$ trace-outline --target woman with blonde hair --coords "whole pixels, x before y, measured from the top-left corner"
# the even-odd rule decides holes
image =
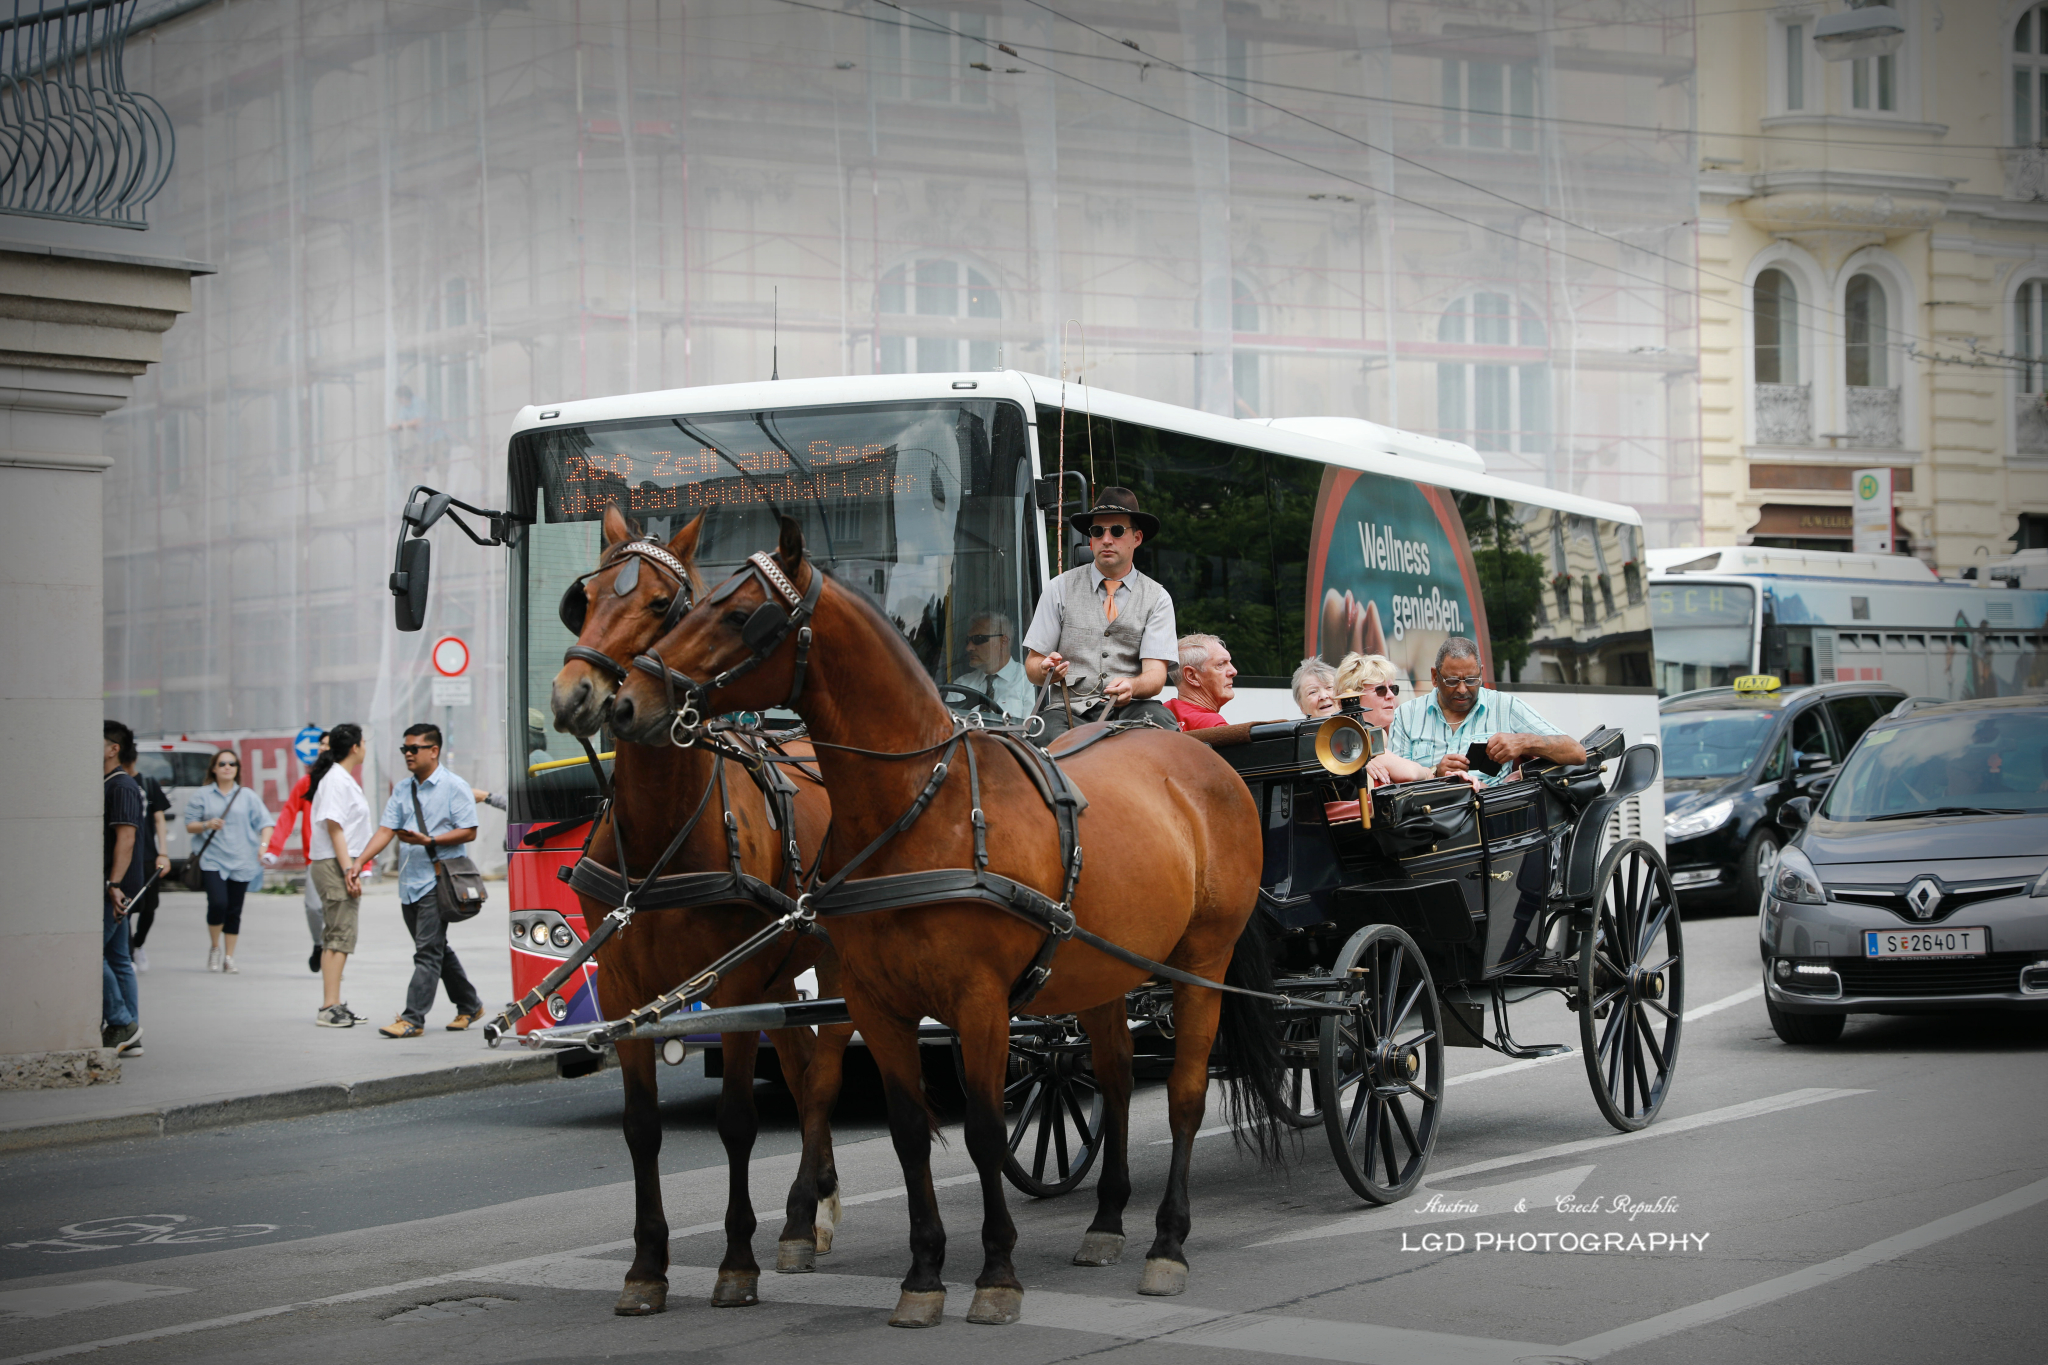
[[[1340,706],[1355,701],[1362,721],[1383,732],[1387,731],[1401,702],[1398,667],[1383,654],[1347,654],[1338,667],[1335,690]],[[1432,778],[1432,771],[1417,762],[1388,753],[1376,754],[1365,767],[1373,786]]]

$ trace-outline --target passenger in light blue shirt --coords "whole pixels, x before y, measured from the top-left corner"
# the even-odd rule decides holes
[[[1484,779],[1491,786],[1516,776],[1520,760],[1536,757],[1567,766],[1586,762],[1586,751],[1518,697],[1484,688],[1478,648],[1471,639],[1453,636],[1440,647],[1433,672],[1434,690],[1401,705],[1389,730],[1389,751],[1430,768],[1436,778],[1468,770],[1467,749],[1471,744],[1484,742],[1489,758],[1504,765],[1499,773]]]
[[[390,1038],[418,1037],[424,1030],[425,1014],[434,1002],[438,986],[444,986],[458,1013],[446,1027],[452,1032],[468,1028],[483,1012],[480,996],[449,945],[436,894],[434,858],[464,857],[467,845],[476,837],[478,820],[472,786],[468,782],[440,765],[442,734],[437,726],[421,723],[407,728],[401,750],[409,775],[394,786],[378,828],[355,864],[355,876],[395,839],[400,842],[399,883],[403,918],[415,941],[414,971],[401,1014],[378,1032]],[[414,808],[415,795],[424,818],[424,830]]]

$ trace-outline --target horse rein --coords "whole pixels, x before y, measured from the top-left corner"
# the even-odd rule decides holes
[[[595,569],[572,580],[564,594],[557,613],[565,625],[580,635],[586,606],[583,584],[589,579],[615,566],[619,570],[611,588],[615,596],[626,597],[638,583],[640,563],[644,559],[675,582],[676,588],[655,638],[667,635],[695,603],[686,568],[667,549],[652,539],[623,542]],[[630,670],[602,652],[577,642],[566,649],[563,662],[581,661],[598,669],[618,684],[626,682]]]

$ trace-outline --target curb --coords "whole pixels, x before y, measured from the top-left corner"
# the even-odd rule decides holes
[[[89,1142],[160,1137],[222,1128],[247,1123],[300,1117],[557,1077],[555,1054],[546,1052],[350,1083],[323,1084],[138,1112],[0,1129],[0,1154]]]

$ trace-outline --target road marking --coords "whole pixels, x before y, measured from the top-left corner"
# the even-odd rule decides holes
[[[1864,1268],[1877,1265],[2048,1201],[2048,1180],[2041,1180],[1999,1197],[1888,1238],[1832,1260],[1558,1348],[1559,1354],[1592,1360],[1669,1335],[1725,1318],[1835,1281]]]
[[[194,1292],[186,1288],[107,1280],[94,1280],[0,1292],[0,1321],[46,1318],[77,1310],[106,1308],[146,1298]]]
[[[1683,1022],[1689,1023],[1729,1008],[1761,997],[1764,992],[1763,983],[1759,982],[1735,993],[1686,1012],[1683,1016]]]
[[[1258,1247],[1334,1237],[1361,1231],[1386,1231],[1416,1225],[1430,1225],[1467,1218],[1510,1213],[1519,1201],[1552,1208],[1560,1197],[1573,1195],[1596,1166],[1586,1165],[1488,1187],[1458,1192],[1453,1199],[1438,1201],[1455,1205],[1455,1212],[1429,1208],[1433,1192],[1426,1184],[1404,1201],[1405,1207],[1360,1213],[1335,1222],[1249,1244]]]

